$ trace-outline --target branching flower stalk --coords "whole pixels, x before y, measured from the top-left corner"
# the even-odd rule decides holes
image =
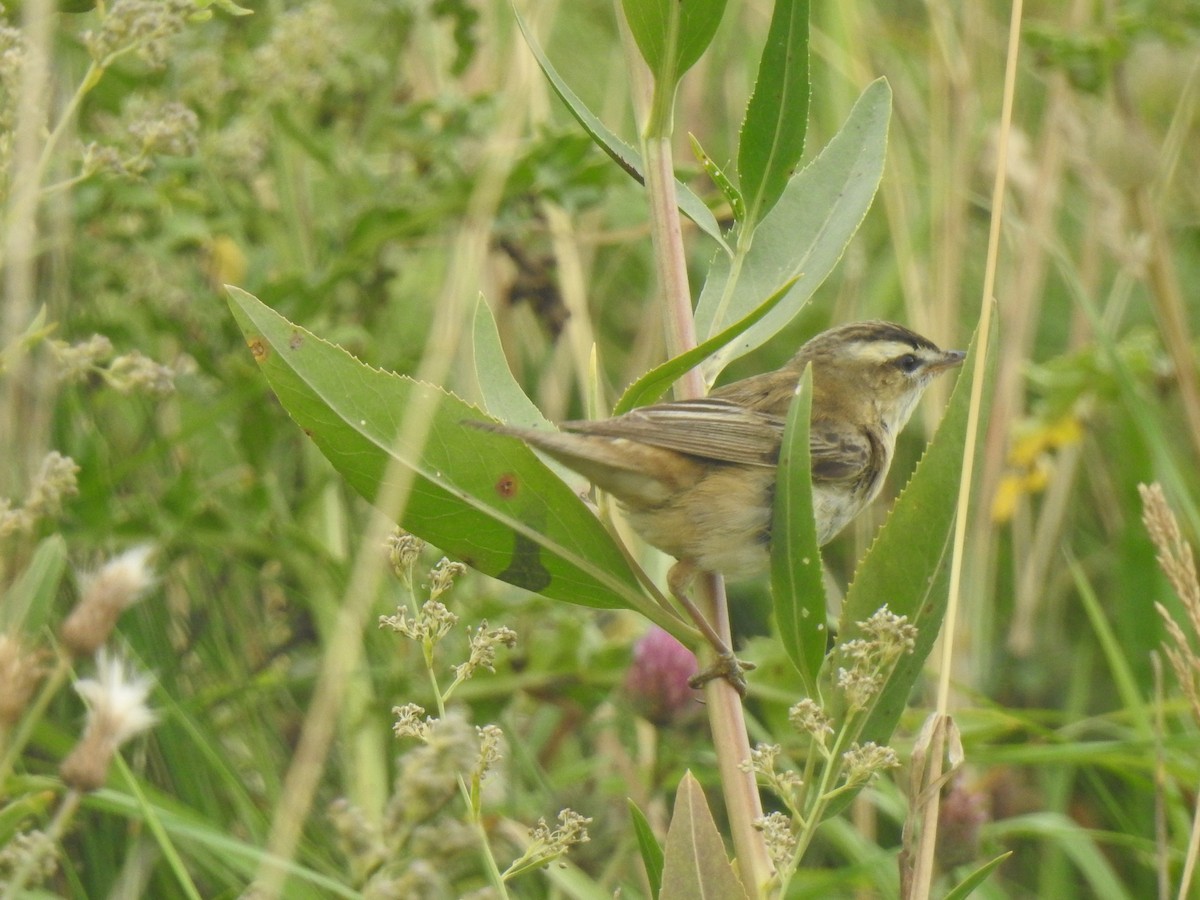
[[[76,114],[84,98],[98,85],[109,68],[122,57],[136,52],[152,66],[161,66],[166,58],[168,40],[185,27],[188,21],[197,11],[195,4],[188,0],[115,0],[102,14],[98,27],[83,34],[83,41],[91,58],[89,67],[43,141],[41,151],[32,169],[32,185],[40,190],[51,160],[63,137],[74,122]]]
[[[551,829],[542,818],[530,832],[532,839],[531,845],[521,857],[512,863],[502,876],[506,880],[528,871],[542,867],[566,853],[571,846],[588,840],[586,827],[592,820],[577,813],[570,809],[563,809],[558,816],[558,826]]]
[[[393,709],[396,719],[393,729],[396,736],[414,738],[430,745],[438,739],[437,729],[456,715],[447,706],[456,689],[481,669],[493,672],[498,647],[514,647],[517,633],[506,627],[489,627],[485,620],[470,633],[468,660],[453,666],[454,680],[443,689],[438,673],[437,647],[460,620],[438,599],[452,588],[455,580],[465,572],[465,565],[442,558],[431,571],[427,599],[421,601],[413,574],[424,542],[399,530],[388,539],[388,551],[393,570],[407,589],[407,608],[400,607],[395,615],[380,617],[380,627],[388,628],[419,644],[437,712],[436,717],[426,715],[425,709],[413,702]],[[502,872],[491,849],[483,822],[482,784],[486,776],[501,759],[502,730],[491,724],[475,728],[479,751],[468,776],[457,772],[457,785],[478,843],[481,859],[493,888],[502,897],[508,896],[505,882],[531,869],[541,867],[567,852],[571,846],[588,840],[586,826],[591,820],[567,808],[559,813],[559,825],[551,829],[542,819],[531,832],[531,843],[522,856]]]
[[[917,630],[905,617],[892,614],[885,605],[868,619],[857,623],[865,637],[844,642],[838,649],[847,664],[836,672],[835,687],[841,695],[845,711],[840,726],[835,729],[834,720],[815,699],[805,698],[790,708],[789,721],[809,743],[803,774],[780,766],[782,747],[758,744],[743,767],[756,775],[759,783],[771,790],[785,806],[788,814],[774,813],[759,818],[755,825],[763,834],[776,869],[775,883],[781,896],[786,894],[787,887],[833,801],[847,792],[858,790],[880,772],[900,765],[896,751],[871,741],[860,743],[862,731],[878,697],[902,656],[914,651]]]
[[[66,499],[78,493],[77,477],[80,467],[69,457],[64,456],[52,450],[43,459],[42,465],[22,503],[15,506],[9,498],[0,497],[0,539],[14,535],[31,533],[40,521],[58,516]]]
[[[445,721],[447,692],[442,692],[435,665],[435,648],[457,623],[459,618],[435,599],[451,587],[454,576],[462,573],[444,558],[433,571],[429,599],[420,604],[413,576],[413,569],[424,543],[410,534],[397,532],[389,538],[389,554],[395,572],[406,585],[409,609],[400,608],[394,616],[380,617],[380,627],[386,627],[420,644],[427,675],[440,719]],[[501,873],[482,824],[482,809],[479,800],[479,787],[483,773],[476,767],[469,786],[460,773],[457,781],[471,824],[477,835],[481,859],[490,881],[502,898],[508,896]],[[427,739],[434,721],[425,716],[425,709],[415,704],[407,704],[392,710],[397,717],[394,731],[398,737],[412,736],[422,740]]]
[[[115,356],[112,342],[104,335],[94,334],[89,338],[72,344],[52,338],[46,343],[58,366],[57,377],[60,383],[82,383],[93,377],[101,380],[108,386],[123,394],[140,393],[155,397],[169,396],[175,389],[174,381],[177,371],[171,367],[156,362],[137,350]]]

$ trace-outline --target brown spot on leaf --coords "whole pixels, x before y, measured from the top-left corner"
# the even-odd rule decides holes
[[[265,361],[269,355],[269,350],[265,342],[259,337],[255,337],[248,340],[248,345],[256,362],[261,363]]]
[[[511,499],[518,493],[519,483],[517,476],[512,473],[505,473],[497,480],[494,487],[498,495],[504,499]]]
[[[304,342],[304,338],[303,334],[296,330],[292,335],[289,341],[289,347],[293,350],[297,350],[301,348]]]

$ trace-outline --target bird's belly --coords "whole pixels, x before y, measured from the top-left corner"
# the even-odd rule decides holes
[[[753,578],[765,572],[769,565],[776,470],[735,466],[725,466],[711,470],[701,480],[656,505],[621,503],[631,525],[648,543],[678,559],[692,561],[703,570],[717,572],[731,579]],[[872,499],[861,492],[849,497],[843,487],[831,488],[817,483],[812,492],[818,544],[823,546],[839,533]]]
[[[690,560],[706,571],[718,572],[731,579],[751,578],[767,570],[775,475],[775,469],[723,466],[711,470],[700,481],[660,505],[635,507],[623,504],[629,522],[647,542],[680,560]]]

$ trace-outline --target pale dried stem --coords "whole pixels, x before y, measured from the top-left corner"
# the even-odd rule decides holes
[[[47,152],[46,135],[49,117],[48,101],[54,8],[47,0],[31,0],[23,5],[22,32],[26,50],[17,102],[11,169],[6,175],[10,194],[2,211],[4,226],[0,241],[0,264],[4,297],[0,314],[0,348],[12,347],[29,325],[37,295],[38,221],[39,192]],[[45,453],[46,413],[36,401],[40,388],[38,374],[27,354],[17,351],[8,362],[8,371],[0,386],[0,458],[6,459],[5,474],[0,480],[0,493],[8,493],[36,467],[35,460]]]
[[[1064,448],[1055,465],[1055,476],[1051,482],[1033,528],[1028,553],[1020,556],[1018,589],[1007,641],[1008,648],[1018,657],[1027,657],[1036,650],[1039,625],[1042,620],[1045,586],[1050,580],[1050,569],[1059,557],[1059,540],[1070,509],[1070,501],[1074,492],[1082,449],[1078,445]]]
[[[997,162],[992,198],[990,228],[975,352],[975,360],[951,557],[947,605],[937,698],[936,716],[948,717],[951,698],[950,681],[961,592],[971,490],[980,425],[983,388],[988,360],[1006,181],[1008,149],[1016,84],[1016,66],[1020,41],[1023,0],[1017,0],[1012,4],[1002,106],[998,131]],[[939,805],[934,802],[928,804],[922,824],[910,898],[928,898],[932,888]],[[944,737],[938,728],[930,752],[930,782],[936,783],[942,775]]]
[[[280,804],[275,810],[266,852],[255,879],[256,896],[271,898],[280,896],[287,870],[283,863],[294,855],[327,759],[352,673],[362,654],[362,631],[386,569],[379,564],[379,550],[407,503],[414,477],[394,453],[381,482],[384,487],[375,501],[376,512],[372,515],[323,658],[314,696],[307,713],[295,755],[285,777]],[[425,353],[415,377],[426,383],[443,384],[457,356],[457,349],[469,309],[467,300],[476,297],[480,275],[487,253],[491,227],[511,161],[531,71],[525,48],[516,47],[508,69],[506,111],[498,118],[502,124],[492,138],[451,257]],[[436,410],[419,397],[405,412],[396,438],[402,446],[420,446],[427,438]]]
[[[1164,712],[1164,682],[1161,656],[1153,651],[1150,655],[1154,684],[1154,716],[1155,760],[1154,774],[1155,822],[1155,838],[1158,900],[1168,900],[1171,894],[1169,829],[1167,817],[1167,769],[1164,744],[1165,729]]]
[[[1177,895],[1178,900],[1186,900],[1190,893],[1190,887],[1200,855],[1200,801],[1195,808],[1183,870],[1181,876],[1179,888]]]
[[[1195,118],[1200,94],[1200,63],[1194,63],[1180,95],[1170,132],[1158,159],[1158,177],[1155,182],[1135,188],[1130,198],[1131,215],[1136,228],[1145,234],[1149,242],[1146,273],[1154,311],[1164,343],[1174,365],[1174,373],[1189,434],[1194,450],[1200,453],[1200,374],[1195,365],[1189,321],[1188,307],[1162,214],[1190,127]],[[1143,128],[1125,92],[1122,80],[1118,78],[1116,96],[1131,131]]]

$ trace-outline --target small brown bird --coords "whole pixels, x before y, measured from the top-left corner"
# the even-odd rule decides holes
[[[827,543],[878,495],[890,466],[897,436],[935,375],[962,364],[965,352],[940,350],[933,342],[897,324],[872,321],[831,328],[810,340],[781,369],[749,377],[716,390],[706,398],[653,404],[607,420],[562,422],[560,432],[472,422],[476,426],[519,438],[576,471],[616,498],[632,526],[647,542],[679,560],[668,575],[669,586],[718,653],[718,663],[692,681],[695,687],[716,676],[724,677],[744,696],[746,664],[736,658],[686,595],[688,583],[698,570],[717,572],[734,579],[756,576],[768,568],[777,467],[788,410],[806,365],[812,363],[813,380],[810,437],[814,513],[819,544]]]
[[[828,542],[878,495],[891,462],[896,439],[934,375],[962,364],[963,351],[943,351],[927,339],[897,324],[872,321],[836,327],[814,337],[782,368],[734,382],[701,399],[658,403],[606,420],[564,422],[558,432],[497,425],[482,427],[519,438],[578,472],[617,499],[634,529],[649,543],[679,560],[670,580],[677,594],[694,570],[714,571],[735,579],[755,576],[767,569],[776,471],[788,408],[806,364],[812,363],[811,451],[814,511],[820,545]]]

